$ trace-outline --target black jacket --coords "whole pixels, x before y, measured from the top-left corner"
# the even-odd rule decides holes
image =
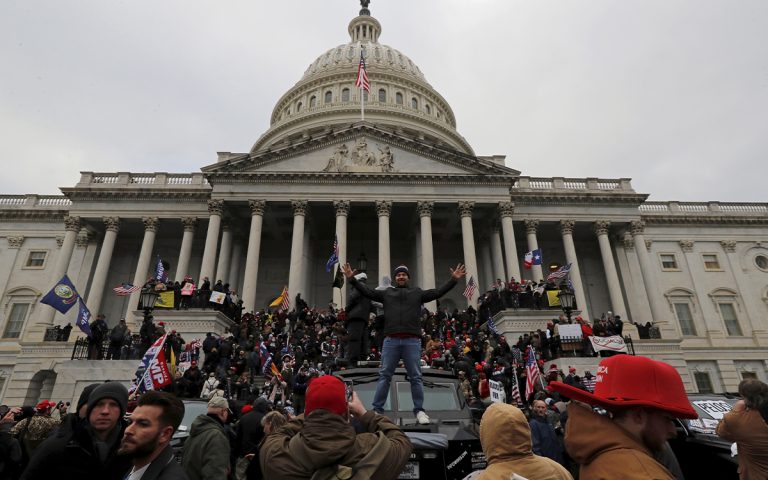
[[[188,480],[188,476],[180,465],[173,457],[173,452],[169,444],[149,466],[143,475],[141,480]]]
[[[399,333],[421,336],[420,314],[422,304],[433,301],[443,296],[457,284],[456,280],[452,278],[438,289],[423,290],[417,287],[406,287],[388,288],[384,290],[373,290],[363,283],[359,282],[353,277],[348,279],[349,283],[368,299],[377,301],[382,303],[384,307],[384,336]]]
[[[250,453],[257,453],[259,444],[265,435],[261,421],[268,411],[268,401],[260,396],[255,402],[253,411],[242,416],[235,427],[237,442],[237,456],[243,456]]]
[[[362,319],[367,321],[371,312],[371,300],[363,295],[358,291],[353,289],[350,293],[349,300],[346,309],[348,319]]]

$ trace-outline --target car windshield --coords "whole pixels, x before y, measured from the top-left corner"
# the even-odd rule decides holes
[[[206,414],[207,410],[207,402],[184,402],[185,412],[181,424],[177,430],[181,432],[184,431],[188,432],[194,419],[200,415]]]
[[[363,405],[365,405],[367,409],[373,404],[373,400],[377,384],[377,382],[371,382],[365,383],[355,384],[353,388],[357,394]],[[383,409],[388,411],[391,410],[391,405],[390,400],[388,396]]]
[[[714,398],[710,399],[694,399],[690,402],[699,415],[699,419],[688,420],[688,425],[690,429],[696,432],[710,434],[714,435],[718,424],[725,414],[729,412],[738,399],[724,398]]]
[[[449,383],[432,382],[424,383],[424,404],[429,406],[429,410],[442,411],[453,411],[462,410],[458,402],[458,398],[453,384]],[[398,405],[399,411],[413,411],[413,404],[409,382],[397,382],[396,386]]]

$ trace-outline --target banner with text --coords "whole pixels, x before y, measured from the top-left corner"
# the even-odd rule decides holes
[[[627,347],[622,336],[615,335],[617,336],[603,337],[590,336],[589,338],[595,352],[604,351],[608,351],[628,353]]]

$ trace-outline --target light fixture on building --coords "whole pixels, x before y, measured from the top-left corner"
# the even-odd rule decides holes
[[[567,288],[565,288],[560,290],[557,296],[560,302],[561,308],[565,314],[570,324],[571,314],[573,310],[575,298],[573,291]]]
[[[361,253],[357,260],[358,269],[357,270],[361,272],[366,272],[367,270],[367,259],[363,251]]]
[[[140,302],[144,311],[144,317],[146,318],[150,315],[153,310],[159,295],[153,288],[143,290],[140,294]]]

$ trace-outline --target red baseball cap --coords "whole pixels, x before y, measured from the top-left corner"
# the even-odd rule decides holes
[[[310,382],[306,392],[305,405],[305,417],[315,410],[320,409],[326,410],[339,415],[342,415],[347,412],[346,386],[343,381],[336,377],[329,375],[325,375],[316,378]]]
[[[594,394],[557,381],[549,383],[549,388],[574,400],[602,407],[610,411],[626,407],[646,407],[653,408],[673,414],[678,418],[697,419],[698,415],[688,400],[680,375],[675,368],[668,364],[645,357],[630,355],[615,355],[600,362],[597,373]]]

